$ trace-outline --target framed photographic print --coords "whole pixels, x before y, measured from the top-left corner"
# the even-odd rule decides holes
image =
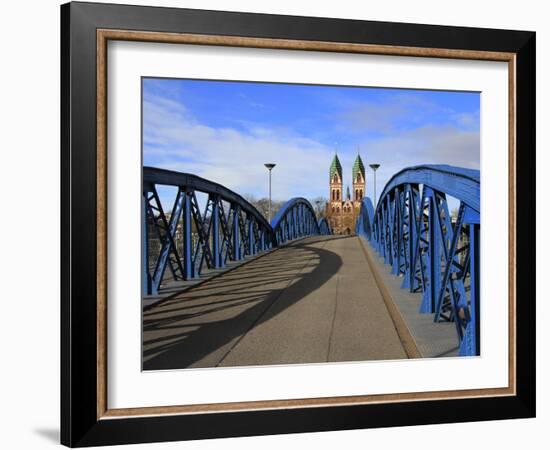
[[[535,33],[530,32],[70,2],[61,8],[62,36],[62,318],[62,443],[70,447],[531,417],[535,414],[534,218],[535,214]]]

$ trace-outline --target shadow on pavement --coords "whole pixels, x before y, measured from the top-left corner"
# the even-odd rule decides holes
[[[321,239],[298,242],[292,246],[292,252],[297,252],[295,259],[290,257],[284,252],[276,252],[249,265],[243,272],[242,277],[236,271],[225,281],[223,277],[217,279],[217,283],[223,286],[223,293],[203,293],[208,290],[208,286],[187,292],[184,299],[170,301],[162,306],[144,313],[143,333],[144,337],[143,370],[159,370],[187,368],[237,338],[244,335],[254,327],[270,319],[297,302],[329,280],[342,267],[342,259],[335,253],[312,245]],[[205,317],[203,323],[197,323],[196,319],[209,314],[223,313],[223,310],[243,306],[248,304],[252,305],[236,315],[226,319],[210,321]],[[317,260],[315,267],[309,272],[300,274],[300,268]],[[178,330],[166,336],[152,337],[156,330]],[[281,289],[267,289],[266,284],[288,282]],[[191,305],[189,300],[206,302]],[[189,323],[181,323],[186,320],[193,320]],[[286,289],[292,282],[292,289]],[[202,309],[193,313],[198,307]],[[205,365],[201,367],[213,367]]]

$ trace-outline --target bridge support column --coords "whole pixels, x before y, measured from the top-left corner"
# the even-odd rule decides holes
[[[382,234],[382,215],[381,210],[382,212],[383,202],[379,211],[375,210],[374,228],[375,232],[375,238],[376,250],[379,256],[383,257],[382,246],[383,237]]]
[[[393,232],[392,233],[394,257],[392,267],[392,274],[399,276],[400,275],[401,255],[403,243],[402,238],[403,221],[402,214],[402,196],[399,188],[396,188],[394,192],[394,211],[392,223]]]
[[[384,258],[386,264],[387,263],[386,250],[386,243],[387,239],[386,232],[387,234],[386,223],[386,209],[385,211],[386,202],[384,201],[381,205],[381,209],[379,214],[380,218],[380,226],[379,231],[380,239],[379,250],[380,256]]]
[[[298,219],[297,221],[298,225],[298,236],[300,237],[304,235],[303,231],[304,225],[304,209],[303,205],[299,205],[298,208],[298,213],[297,211]]]
[[[390,258],[388,254],[389,252],[389,235],[388,214],[389,216],[388,209],[389,199],[384,202],[383,209],[383,231],[382,229],[383,237],[383,254],[386,264],[389,264]]]
[[[254,239],[254,234],[252,218],[248,217],[248,243],[249,255],[254,255],[255,251],[254,246],[255,248]]]
[[[241,240],[239,234],[239,223],[240,209],[238,205],[233,205],[233,221],[232,225],[233,231],[232,230],[233,250],[233,261],[237,261],[241,259],[241,253],[240,249],[241,245]]]
[[[458,242],[460,237],[464,212],[464,205],[462,202],[459,209],[458,216],[452,234],[448,232],[444,234],[441,228],[441,233],[444,262],[444,273],[441,284],[441,288],[438,294],[435,310],[434,322],[438,322],[442,318],[445,297],[449,292],[449,298],[451,310],[450,317],[454,321],[460,343],[463,337],[463,332],[461,324],[462,319],[459,316],[459,303],[462,299],[466,307],[466,300],[460,293],[460,289],[465,294],[464,290],[460,288],[460,283],[455,279],[457,270],[460,266],[455,256]],[[450,248],[447,248],[447,242],[448,238],[445,234],[451,234]],[[446,216],[446,227],[449,231],[450,223]],[[446,204],[444,210],[448,215]],[[466,308],[464,312],[468,313]]]
[[[436,200],[435,194],[430,188],[424,187],[426,191],[425,197],[428,201],[428,252],[427,265],[428,285],[423,294],[423,300],[419,312],[424,313],[434,313],[436,301],[441,287],[441,254],[439,233],[440,223],[439,217],[437,217],[437,208],[435,204]]]
[[[212,196],[212,246],[213,264],[214,268],[219,268],[223,265],[221,263],[220,246],[219,240],[220,232],[220,215],[219,206],[220,200],[219,196]]]
[[[260,241],[259,246],[260,247],[259,250],[261,252],[265,250],[266,250],[265,237],[265,231],[261,228],[259,228],[259,237]]]
[[[152,295],[152,285],[151,276],[149,270],[149,230],[147,216],[148,218],[147,209],[147,199],[150,192],[144,191],[142,199],[142,209],[141,213],[142,225],[142,278],[142,295]]]
[[[184,276],[186,280],[193,279],[195,270],[194,269],[192,243],[192,227],[191,225],[192,221],[191,200],[192,192],[185,191],[184,195],[183,216],[183,244],[184,266]]]
[[[386,264],[393,264],[392,251],[393,253],[393,239],[392,235],[393,233],[391,211],[391,205],[390,194],[386,198],[386,203],[384,211],[385,212],[384,223],[385,245],[385,253],[384,255]]]
[[[299,237],[298,228],[298,208],[294,208],[294,239],[296,239]]]
[[[459,356],[473,356],[480,355],[480,337],[479,316],[480,312],[479,289],[479,232],[480,228],[479,224],[469,224],[470,268],[470,320],[467,325],[465,330],[463,339],[460,345]]]
[[[294,218],[295,210],[296,209],[292,208],[288,215],[288,219],[289,231],[288,240],[293,240],[295,236],[294,230],[295,228],[295,222]]]
[[[417,217],[418,213],[418,193],[417,188],[407,184],[405,192],[405,203],[407,199],[408,194],[408,205],[406,223],[406,227],[408,235],[404,251],[405,259],[405,275],[401,288],[409,289],[412,293],[416,287],[415,284],[416,256],[417,232],[418,221]]]

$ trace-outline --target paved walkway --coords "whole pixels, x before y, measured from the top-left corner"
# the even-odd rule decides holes
[[[412,293],[407,289],[401,289],[403,278],[392,274],[390,265],[384,264],[384,260],[373,250],[367,242],[363,241],[374,262],[376,268],[383,282],[406,325],[408,332],[413,339],[418,350],[422,357],[428,358],[443,357],[453,357],[458,356],[458,342],[454,322],[442,322],[434,323],[432,314],[420,314],[419,310],[422,293]]]
[[[143,359],[145,370],[208,367],[401,359],[407,357],[378,287],[371,272],[363,249],[357,237],[325,236],[300,240],[193,288],[144,312],[143,336],[144,340]]]

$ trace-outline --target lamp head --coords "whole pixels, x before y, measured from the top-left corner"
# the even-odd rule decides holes
[[[380,164],[371,164],[369,165],[375,172],[380,166]]]
[[[264,166],[270,171],[277,165],[274,163],[265,163]]]

